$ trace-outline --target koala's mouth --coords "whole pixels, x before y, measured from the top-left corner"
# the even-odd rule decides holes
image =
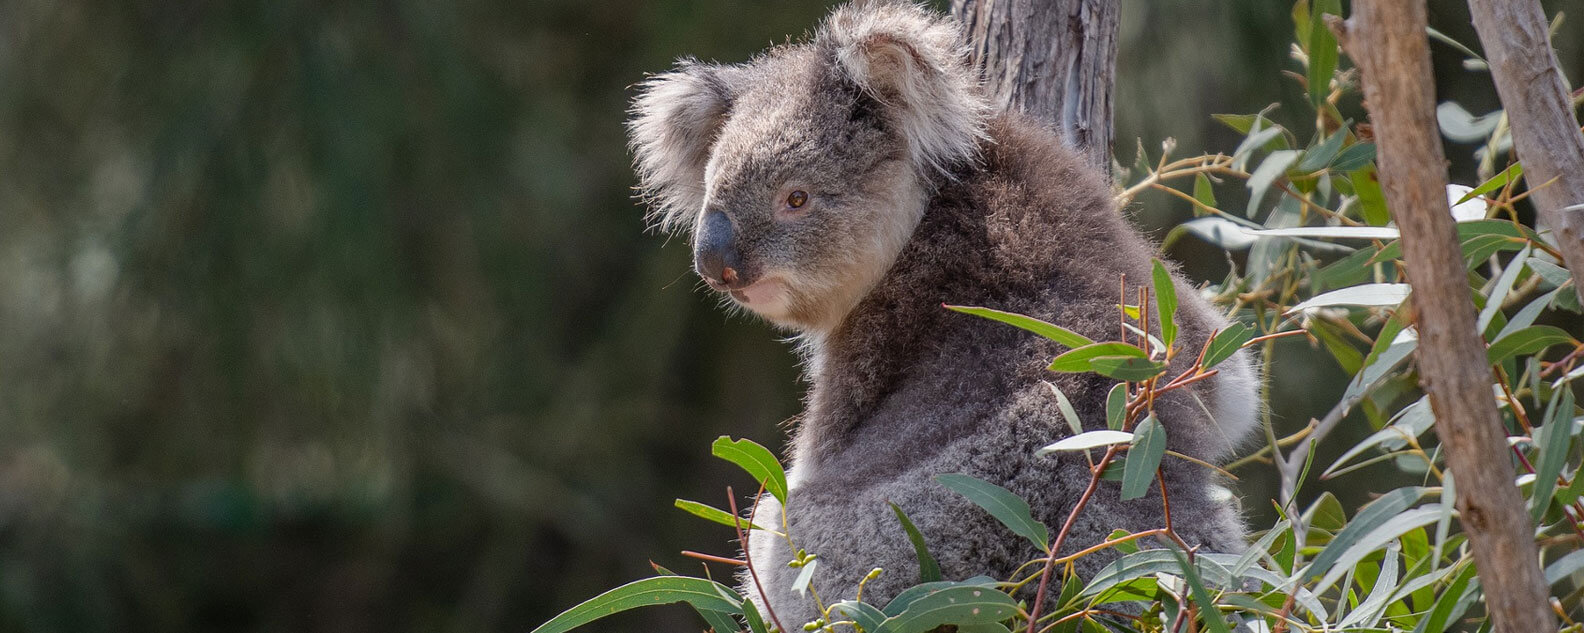
[[[740,303],[752,309],[761,310],[770,309],[785,302],[786,284],[778,277],[764,277],[747,284],[724,284],[706,278],[706,283],[713,289],[727,294]]]

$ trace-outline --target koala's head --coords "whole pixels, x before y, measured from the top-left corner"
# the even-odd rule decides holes
[[[642,85],[629,126],[641,191],[652,206],[651,220],[663,230],[690,234],[696,270],[709,286],[749,310],[781,326],[814,332],[834,328],[891,266],[919,222],[933,182],[956,164],[972,158],[983,134],[986,107],[962,48],[955,23],[908,2],[862,2],[836,10],[807,43],[775,47],[745,65],[716,65],[683,59],[673,71],[656,75]]]

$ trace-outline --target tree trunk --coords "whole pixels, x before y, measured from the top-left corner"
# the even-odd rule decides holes
[[[1584,278],[1584,136],[1575,117],[1567,86],[1548,38],[1548,25],[1539,0],[1469,0],[1471,13],[1502,103],[1508,116],[1515,148],[1523,166],[1540,219],[1550,228],[1578,288]],[[1541,186],[1555,178],[1557,182]]]
[[[981,69],[992,104],[1001,111],[1021,111],[1052,126],[1069,145],[1079,150],[1106,175],[1110,174],[1112,141],[1113,92],[1116,57],[1119,4],[1117,0],[952,0],[952,12],[969,36],[973,62]]]
[[[1492,377],[1481,338],[1446,193],[1446,162],[1436,126],[1433,83],[1426,32],[1426,10],[1423,0],[1355,0],[1351,19],[1330,21],[1345,49],[1361,69],[1363,89],[1378,146],[1380,177],[1387,201],[1400,229],[1406,271],[1412,285],[1419,341],[1417,356],[1423,389],[1428,394],[1450,471],[1456,477],[1456,504],[1471,545],[1495,630],[1506,633],[1555,631],[1529,516],[1517,487],[1507,441],[1491,392]]]

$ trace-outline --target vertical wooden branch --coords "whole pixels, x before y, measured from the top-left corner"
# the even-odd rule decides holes
[[[984,74],[986,91],[999,111],[1021,111],[1054,127],[1068,144],[1081,150],[1093,165],[1109,176],[1111,163],[1113,100],[1119,5],[1118,0],[952,0],[952,11],[970,38],[973,61]]]
[[[1361,68],[1364,94],[1379,147],[1380,178],[1389,205],[1401,232],[1405,265],[1413,290],[1419,341],[1417,355],[1423,389],[1428,393],[1449,467],[1456,478],[1456,504],[1471,546],[1496,631],[1507,633],[1530,633],[1556,630],[1538,560],[1532,526],[1517,487],[1504,433],[1491,391],[1492,376],[1481,339],[1446,194],[1446,162],[1435,123],[1433,84],[1426,33],[1426,8],[1423,0],[1355,0],[1351,19],[1330,21],[1346,51]]]
[[[1531,196],[1541,220],[1549,226],[1577,286],[1584,288],[1584,221],[1584,136],[1574,115],[1568,89],[1548,37],[1548,25],[1539,0],[1472,0],[1468,1],[1476,30],[1482,43],[1500,99],[1508,115],[1515,149],[1524,166],[1526,182],[1537,191]]]

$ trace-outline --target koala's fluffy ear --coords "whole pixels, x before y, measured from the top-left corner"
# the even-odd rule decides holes
[[[816,34],[815,42],[833,55],[837,66],[848,78],[881,103],[886,115],[905,138],[914,167],[922,171],[941,170],[972,157],[984,133],[988,108],[966,56],[956,24],[948,18],[908,2],[889,0],[859,1],[835,10]]]
[[[655,75],[643,82],[630,110],[631,117],[627,124],[641,196],[651,205],[649,220],[667,233],[689,228],[704,199],[704,171],[716,136],[729,111],[732,97],[732,68],[683,58],[673,71]]]

